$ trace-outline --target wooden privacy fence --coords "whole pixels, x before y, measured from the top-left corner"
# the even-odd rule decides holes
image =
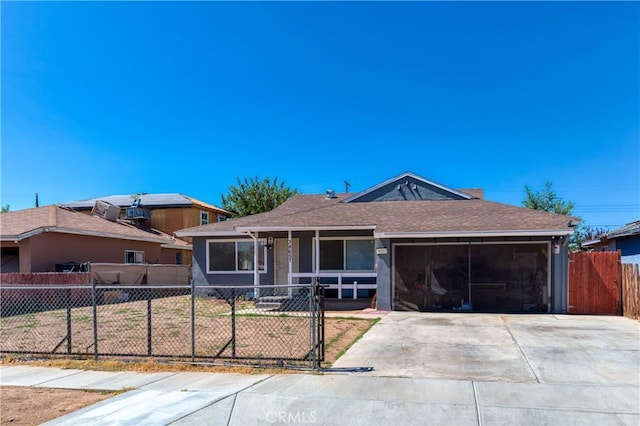
[[[622,264],[622,290],[623,312],[624,316],[633,319],[640,319],[640,273],[638,264]]]
[[[622,299],[620,252],[576,252],[569,255],[569,303],[568,312],[576,314],[589,314],[622,315],[623,310]]]

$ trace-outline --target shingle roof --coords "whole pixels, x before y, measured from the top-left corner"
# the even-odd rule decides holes
[[[626,225],[622,227],[616,229],[606,234],[606,239],[613,239],[623,237],[631,236],[640,234],[640,220],[637,220]]]
[[[4,213],[0,214],[0,240],[21,240],[42,232],[55,232],[97,236],[102,237],[145,241],[174,246],[183,246],[187,249],[189,245],[168,235],[153,229],[146,231],[122,221],[114,222],[58,206],[48,206]]]
[[[224,213],[231,214],[225,210],[218,207],[179,193],[166,193],[164,194],[142,194],[135,197],[141,199],[142,207],[186,207],[195,205],[204,207]],[[130,207],[135,198],[130,195],[111,195],[84,200],[74,201],[66,203],[64,205],[77,210],[90,209],[94,206],[96,201],[101,200],[120,207]]]
[[[374,228],[377,235],[408,234],[431,234],[444,233],[459,234],[485,232],[514,232],[535,234],[540,231],[547,231],[551,234],[568,234],[573,231],[568,226],[569,217],[551,213],[477,199],[436,201],[384,201],[372,203],[341,203],[347,194],[337,194],[335,198],[328,198],[324,195],[296,195],[271,212],[241,218],[219,223],[211,224],[179,231],[175,234],[181,236],[210,235],[237,230],[243,231],[251,229],[273,230],[277,228],[285,229],[358,227],[363,228]]]

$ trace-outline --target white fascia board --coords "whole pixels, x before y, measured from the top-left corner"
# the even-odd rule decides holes
[[[161,248],[174,249],[181,250],[185,250],[192,251],[192,245],[179,245],[168,243],[167,244],[163,244],[162,243]]]
[[[590,246],[595,245],[601,242],[601,239],[595,239],[591,240],[585,241],[581,243],[581,246],[585,247],[589,247]]]
[[[174,234],[179,237],[207,237],[212,236],[227,237],[246,236],[246,232],[230,231],[210,231],[206,230],[192,231],[182,230],[184,231],[176,231]]]
[[[45,232],[45,228],[41,227],[14,236],[9,235],[7,236],[2,236],[0,240],[3,241],[9,241],[18,242],[31,237],[39,234]]]
[[[295,226],[291,227],[287,226],[257,226],[253,227],[249,226],[235,228],[241,232],[266,232],[291,231],[313,231],[317,230],[322,231],[331,231],[336,230],[340,231],[345,230],[373,230],[377,227],[373,225],[356,226],[350,225],[342,225],[340,226]]]
[[[574,231],[572,230],[515,230],[493,231],[471,231],[461,232],[457,231],[437,232],[375,232],[374,237],[379,239],[386,238],[461,238],[484,237],[510,237],[553,236],[558,236],[571,235]]]

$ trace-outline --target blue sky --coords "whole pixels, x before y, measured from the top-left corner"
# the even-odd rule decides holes
[[[620,226],[640,217],[640,3],[554,2],[443,2],[195,3],[150,2],[26,3],[2,2],[1,205],[9,204],[12,210],[33,207],[36,191],[42,205],[115,194],[180,192],[217,205],[236,177],[275,176],[306,194],[343,189],[347,179],[355,192],[408,170],[454,188],[484,188],[486,199],[520,205],[526,184],[538,189],[550,180],[560,196],[577,204],[575,212],[593,226]]]

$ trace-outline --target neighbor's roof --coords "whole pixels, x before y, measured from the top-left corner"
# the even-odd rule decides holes
[[[5,241],[19,241],[44,232],[52,232],[141,241],[158,243],[165,247],[170,248],[191,249],[190,245],[181,240],[173,238],[165,233],[152,229],[148,231],[140,229],[122,221],[112,222],[105,219],[85,214],[59,206],[51,205],[42,207],[3,213],[0,217],[0,240]]]
[[[296,195],[274,210],[266,213],[176,231],[177,236],[210,236],[239,235],[251,231],[303,230],[354,229],[372,229],[377,238],[410,237],[441,237],[566,235],[574,231],[567,225],[571,217],[477,199],[433,201],[381,201],[373,203],[346,203],[340,202],[353,194],[338,194],[333,198],[328,198],[324,195]]]
[[[597,246],[600,244],[607,244],[608,241],[620,238],[631,237],[631,236],[640,235],[640,219],[616,229],[601,236],[595,239],[583,242],[582,245],[584,247],[590,247]]]
[[[640,219],[607,233],[606,238],[610,240],[615,238],[626,237],[640,234]]]
[[[87,210],[93,208],[96,201],[101,200],[122,208],[131,206],[132,202],[138,197],[141,201],[142,207],[162,207],[166,208],[173,207],[182,207],[197,206],[217,211],[224,214],[231,215],[231,213],[218,207],[201,201],[194,198],[177,193],[168,193],[166,194],[144,194],[135,196],[129,195],[113,195],[65,203],[64,205],[77,210]]]

